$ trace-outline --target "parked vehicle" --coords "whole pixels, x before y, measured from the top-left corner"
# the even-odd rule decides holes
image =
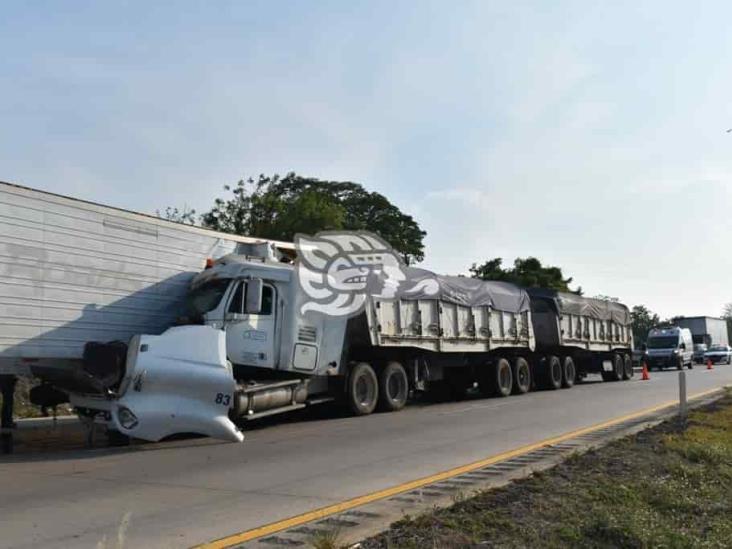
[[[693,346],[694,350],[693,351],[693,359],[695,363],[700,364],[704,363],[704,356],[707,350],[707,345],[702,343],[703,344],[696,344],[696,342]]]
[[[689,329],[673,326],[652,328],[649,332],[646,343],[646,352],[645,359],[650,369],[662,369],[670,367],[680,369],[684,367],[693,368],[693,343],[691,333]]]
[[[6,277],[0,278],[0,295],[13,306],[0,356],[0,364],[17,374],[30,373],[67,392],[79,416],[88,423],[106,423],[111,433],[154,441],[178,433],[198,433],[234,441],[242,441],[241,422],[338,399],[358,415],[402,409],[411,393],[425,391],[440,395],[460,395],[476,383],[484,394],[504,397],[538,388],[565,389],[594,372],[611,382],[632,377],[630,313],[625,305],[545,290],[527,290],[512,284],[438,275],[403,265],[387,245],[370,233],[325,235],[299,243],[299,263],[292,264],[293,244],[254,241],[4,184],[0,186],[0,216],[24,221],[0,226],[26,245],[7,248]]]
[[[732,348],[728,345],[713,345],[704,353],[703,362],[711,361],[713,363],[723,363],[728,364],[732,363]]]
[[[708,347],[714,344],[723,345],[729,345],[727,325],[727,321],[721,318],[701,316],[702,317],[683,317],[675,319],[673,323],[680,328],[688,328],[691,332],[694,344],[704,344]]]

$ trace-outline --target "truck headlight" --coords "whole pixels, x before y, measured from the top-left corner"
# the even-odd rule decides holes
[[[128,430],[132,429],[138,425],[138,420],[136,417],[128,408],[120,406],[117,412],[118,420],[121,426]]]

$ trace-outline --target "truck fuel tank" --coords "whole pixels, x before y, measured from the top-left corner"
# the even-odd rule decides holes
[[[235,397],[233,414],[244,419],[252,419],[270,414],[264,413],[275,410],[280,412],[284,409],[296,409],[304,407],[308,394],[307,383],[302,380],[296,379],[295,380],[277,381],[270,383],[261,383],[246,385],[240,385]]]

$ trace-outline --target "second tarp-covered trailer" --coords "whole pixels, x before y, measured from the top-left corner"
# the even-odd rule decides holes
[[[579,377],[592,373],[600,373],[605,380],[627,379],[633,375],[632,356],[633,343],[630,312],[625,305],[611,301],[584,297],[571,293],[540,289],[528,289],[531,299],[532,319],[536,341],[536,352],[557,357],[564,362],[568,357],[573,362]]]

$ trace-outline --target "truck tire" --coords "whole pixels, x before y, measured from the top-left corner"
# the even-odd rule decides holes
[[[570,388],[574,386],[576,378],[576,370],[574,362],[571,357],[568,356],[563,358],[562,365],[562,384],[561,384],[563,388]]]
[[[627,354],[623,355],[624,366],[622,380],[628,380],[633,377],[634,374],[632,361],[631,357]]]
[[[378,409],[385,412],[391,412],[401,410],[406,404],[409,391],[408,377],[404,368],[399,362],[390,362],[379,372],[379,386]]]
[[[513,366],[513,394],[525,394],[530,390],[531,384],[531,369],[526,359],[519,357],[515,359]]]
[[[510,363],[504,358],[498,358],[494,364],[486,365],[483,374],[478,381],[481,393],[492,396],[505,397],[511,394],[513,386],[513,375]]]
[[[349,376],[347,388],[347,398],[349,406],[354,415],[367,415],[373,412],[377,404],[379,395],[379,385],[377,377],[372,367],[368,363],[360,362],[353,367]]]
[[[679,355],[676,368],[678,369],[676,370],[682,370],[684,366],[684,364],[683,355]]]
[[[552,355],[542,358],[542,364],[540,364],[541,372],[540,380],[542,389],[557,390],[562,386],[562,365],[558,357]]]
[[[619,353],[613,353],[611,361],[612,361],[613,370],[608,372],[602,370],[602,377],[603,381],[618,381],[623,378],[624,366],[624,361]]]

